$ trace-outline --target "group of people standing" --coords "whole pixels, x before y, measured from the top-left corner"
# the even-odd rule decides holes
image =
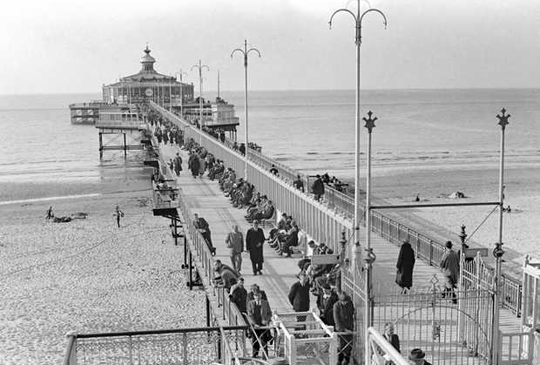
[[[453,250],[453,245],[451,241],[447,241],[445,245],[445,252],[442,257],[439,266],[443,273],[445,279],[444,296],[450,298],[453,304],[457,304],[457,299],[456,290],[458,286],[460,258],[458,253]],[[401,289],[401,293],[405,294],[409,292],[413,283],[413,272],[416,259],[416,254],[408,241],[404,241],[401,246],[398,256],[397,265],[396,282]]]

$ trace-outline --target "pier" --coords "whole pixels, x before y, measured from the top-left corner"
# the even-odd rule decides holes
[[[371,296],[366,295],[364,266],[370,257],[351,241],[353,229],[347,197],[333,193],[324,204],[293,188],[291,184],[297,175],[285,166],[280,166],[280,177],[271,174],[268,167],[275,162],[256,151],[250,151],[248,161],[236,151],[155,103],[150,103],[152,110],[183,130],[185,140],[190,138],[236,171],[237,175],[254,184],[259,192],[267,195],[279,211],[292,215],[308,238],[327,245],[342,256],[341,288],[352,296],[356,314],[354,335],[350,344],[356,363],[385,364],[389,359],[398,365],[407,365],[406,355],[414,348],[422,348],[431,364],[538,365],[538,337],[531,328],[538,322],[540,279],[533,266],[529,265],[525,290],[517,278],[505,278],[502,287],[502,306],[498,315],[499,327],[493,328],[494,299],[493,271],[478,254],[462,266],[461,280],[455,303],[443,293],[443,276],[437,266],[443,253],[440,243],[374,211],[374,234],[371,244],[376,257],[373,263]],[[160,144],[152,138],[152,145],[156,154],[153,162],[148,162],[165,180],[167,188],[157,187],[154,182],[154,214],[170,219],[175,243],[184,247],[184,261],[189,285],[201,284],[207,295],[207,330],[219,344],[214,358],[225,364],[242,363],[269,363],[278,358],[290,364],[335,364],[338,354],[336,333],[320,323],[316,311],[304,313],[307,317],[302,330],[286,296],[299,271],[297,263],[307,252],[305,246],[291,258],[282,257],[269,247],[265,247],[264,275],[251,276],[249,258],[244,255],[243,270],[246,288],[256,282],[266,293],[272,310],[278,320],[274,342],[262,359],[250,360],[251,342],[246,336],[249,325],[234,304],[230,302],[226,290],[213,282],[215,259],[230,264],[230,259],[224,241],[233,224],[237,224],[245,234],[249,226],[244,217],[245,211],[234,208],[220,190],[217,182],[192,177],[186,169],[177,178],[168,167],[166,162],[178,152],[178,147]],[[399,249],[397,244],[409,239],[417,255],[412,290],[406,295],[399,293],[395,282],[395,266]],[[195,229],[192,222],[196,212],[210,223],[216,255],[212,256],[202,237]],[[387,322],[393,323],[401,341],[401,355],[395,351],[381,335]],[[168,332],[157,334],[121,334],[131,343],[135,337],[161,335],[188,348],[189,342],[185,334],[176,340],[170,338],[179,335]],[[66,358],[76,358],[76,346],[92,346],[91,335],[79,339],[73,335]],[[180,349],[161,355],[166,363],[182,363]],[[365,306],[371,311],[371,323],[364,323]],[[200,357],[190,363],[209,363]],[[78,360],[67,364],[95,364]],[[181,151],[183,160],[187,161],[186,151]],[[267,236],[272,222],[264,228]],[[313,295],[310,308],[316,308]]]

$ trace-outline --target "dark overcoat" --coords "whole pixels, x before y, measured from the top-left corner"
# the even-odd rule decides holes
[[[246,248],[249,252],[251,261],[255,263],[260,263],[264,262],[263,249],[263,245],[265,240],[264,231],[259,227],[256,231],[254,228],[250,228],[246,235]]]
[[[298,281],[291,286],[290,291],[288,297],[289,301],[292,305],[294,310],[297,312],[309,311],[310,307],[310,287],[307,282],[304,286]]]
[[[411,246],[409,242],[404,242],[401,247],[398,257],[398,260],[396,266],[398,273],[400,273],[401,278],[396,278],[396,281],[399,286],[403,288],[408,288],[412,287],[413,277],[413,272],[415,261],[415,255],[414,251]]]

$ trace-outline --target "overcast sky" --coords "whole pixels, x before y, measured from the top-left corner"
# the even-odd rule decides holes
[[[355,89],[354,21],[348,14],[339,14],[334,19],[334,26],[329,31],[328,20],[333,11],[346,6],[355,11],[357,1],[334,0],[14,0],[2,5],[0,16],[0,37],[3,53],[0,71],[0,94],[100,92],[102,84],[139,71],[142,52],[147,43],[157,61],[155,67],[160,73],[173,74],[181,69],[189,74],[183,79],[198,85],[197,73],[189,69],[200,60],[211,69],[205,75],[205,90],[217,89],[217,69],[221,72],[221,90],[243,90],[243,64],[240,56],[230,57],[232,49],[242,46],[244,40],[261,51],[262,59],[252,53],[249,66],[249,88],[255,90],[312,89]],[[363,89],[412,88],[491,88],[540,87],[540,0],[369,0],[370,7],[382,10],[387,16],[389,25],[385,31],[380,16],[372,12],[364,18],[361,57]],[[367,9],[368,3],[363,0],[361,9]]]

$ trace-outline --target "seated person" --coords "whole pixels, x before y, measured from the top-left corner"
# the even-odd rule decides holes
[[[291,257],[291,247],[295,247],[298,246],[298,237],[299,229],[295,221],[292,222],[292,226],[291,228],[287,233],[284,240],[283,239],[281,250],[278,252],[281,256],[284,252],[286,255],[286,257]]]
[[[253,217],[254,218],[248,218],[248,222],[250,222],[254,220],[258,220],[260,221],[264,219],[269,219],[273,217],[275,211],[275,207],[273,205],[272,201],[268,200],[267,204],[266,205],[263,209],[262,211],[256,213]]]

